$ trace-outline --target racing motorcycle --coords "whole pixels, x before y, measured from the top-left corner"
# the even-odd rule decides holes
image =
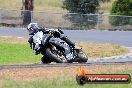
[[[74,62],[83,63],[87,62],[88,58],[86,54],[82,51],[82,49],[76,46],[74,48],[70,46],[64,41],[59,38],[55,37],[55,33],[51,31],[49,33],[45,34],[42,34],[44,33],[40,31],[36,33],[33,37],[33,41],[35,44],[39,44],[41,47],[41,54],[46,56],[43,58],[42,56],[41,61],[44,63],[49,63],[53,62],[60,63],[70,63]]]

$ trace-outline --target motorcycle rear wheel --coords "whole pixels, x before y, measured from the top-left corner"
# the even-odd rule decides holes
[[[41,59],[41,62],[44,64],[51,63],[51,58],[50,60],[47,56],[43,56]]]
[[[51,59],[57,63],[63,63],[67,62],[67,61],[64,55],[60,55],[60,54],[56,52],[60,51],[61,53],[61,51],[57,49],[53,51],[51,48],[47,48],[46,51],[47,56]]]

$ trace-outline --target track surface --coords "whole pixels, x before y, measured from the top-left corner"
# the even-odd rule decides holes
[[[71,40],[76,41],[90,41],[102,43],[112,43],[121,45],[129,47],[132,47],[132,31],[93,31],[77,30],[63,30],[66,36],[68,36]],[[0,36],[10,36],[19,37],[23,37],[27,38],[29,37],[28,34],[27,30],[24,28],[0,28]]]
[[[0,65],[0,70],[5,69],[11,69],[14,68],[12,69],[17,68],[32,68],[45,67],[64,67],[77,66],[85,66],[98,65],[119,65],[128,64],[132,64],[132,62],[115,62],[117,63],[113,62],[110,62],[106,63],[82,63],[84,64],[76,63],[61,63],[47,64],[33,64],[25,65],[27,64],[23,65]]]

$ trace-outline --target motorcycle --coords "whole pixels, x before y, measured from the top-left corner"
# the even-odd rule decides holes
[[[70,63],[74,62],[83,63],[87,62],[88,58],[86,54],[83,52],[81,48],[75,46],[74,48],[70,46],[64,41],[59,38],[55,37],[55,33],[52,31],[48,32],[50,33],[44,34],[42,33],[44,32],[39,31],[41,32],[37,32],[33,37],[33,41],[36,45],[37,44],[41,46],[41,54],[45,56],[41,58],[41,61],[44,63],[49,63],[53,62],[60,63]]]

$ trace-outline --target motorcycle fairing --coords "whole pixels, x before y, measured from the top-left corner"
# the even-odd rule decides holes
[[[41,31],[39,32],[37,32],[33,37],[33,42],[36,44],[41,44],[41,43],[43,36],[43,32]]]

